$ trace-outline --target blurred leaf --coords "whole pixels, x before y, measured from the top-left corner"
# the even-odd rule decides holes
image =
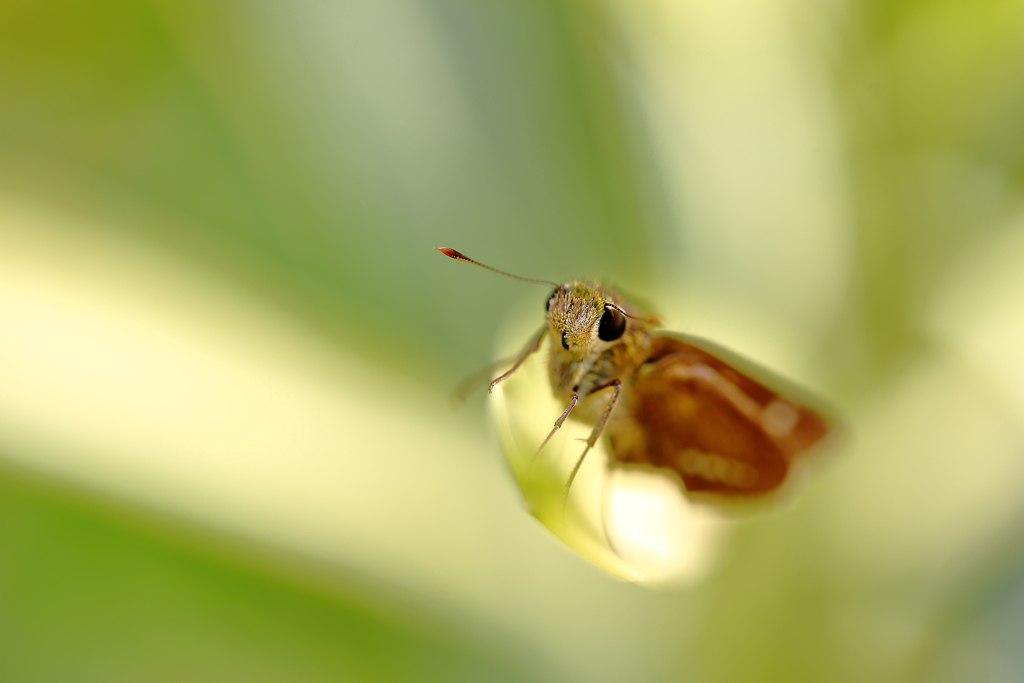
[[[419,622],[368,605],[380,603],[379,589],[345,594],[309,579],[309,569],[296,571],[222,539],[169,526],[166,522],[31,480],[7,470],[0,472],[0,667],[0,678],[12,681],[224,681],[520,681],[530,679],[527,673],[487,653],[477,652],[455,643],[442,625]],[[401,598],[391,597],[391,609],[401,606]]]

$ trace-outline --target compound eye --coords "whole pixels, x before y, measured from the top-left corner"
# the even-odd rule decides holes
[[[561,288],[559,287],[552,291],[552,292],[548,298],[545,307],[546,311],[550,311],[551,304],[553,300],[560,290]]]
[[[619,311],[610,307],[606,307],[598,325],[598,337],[604,341],[613,341],[621,337],[625,330],[626,324],[626,317]]]

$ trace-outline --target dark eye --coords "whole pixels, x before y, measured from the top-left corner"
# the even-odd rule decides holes
[[[550,310],[551,303],[560,290],[562,288],[556,288],[547,299],[545,309],[546,307],[546,312]]]
[[[610,307],[606,307],[598,325],[598,336],[601,340],[608,341],[613,341],[621,337],[624,332],[626,324],[626,317],[619,311]]]

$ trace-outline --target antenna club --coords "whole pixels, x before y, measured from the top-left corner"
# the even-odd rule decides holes
[[[445,247],[435,247],[436,250],[449,257],[455,259],[460,260],[471,261],[466,256],[454,249],[449,248]]]

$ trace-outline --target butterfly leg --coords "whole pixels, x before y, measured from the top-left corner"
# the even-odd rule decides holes
[[[570,403],[560,416],[555,422],[551,431],[537,450],[538,455],[544,447],[562,425],[578,402],[579,398],[578,394],[576,392],[572,392]]]
[[[592,395],[598,391],[609,388],[613,388],[613,393],[605,409],[586,442],[585,448],[572,470],[563,490],[563,505],[567,501],[569,490],[588,452],[598,441],[618,401],[621,391],[621,381],[616,378],[591,390],[588,395]]]
[[[488,387],[488,393],[492,392],[495,386],[509,377],[517,370],[528,357],[538,350],[542,341],[549,329],[546,324],[525,349],[510,369],[502,375],[491,381]]]
[[[487,365],[460,380],[451,391],[450,402],[453,408],[460,408],[475,391],[489,384],[495,373],[502,368],[514,362],[515,357],[505,357]]]

